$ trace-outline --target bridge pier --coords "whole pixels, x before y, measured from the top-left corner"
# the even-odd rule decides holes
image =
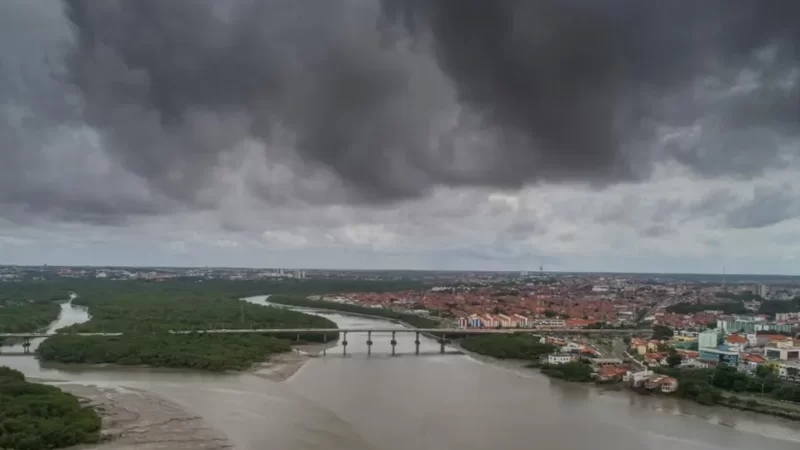
[[[443,354],[445,353],[445,334],[442,334],[440,340],[440,353]]]
[[[323,340],[324,344],[323,349],[323,356],[326,356],[326,351],[327,351],[326,347],[327,341],[327,334],[323,334]]]
[[[343,356],[346,356],[347,354],[347,344],[348,346],[347,337],[347,331],[343,332],[344,340],[342,341],[343,351]]]
[[[420,333],[418,332],[416,332],[415,343],[415,354],[418,355],[419,355],[420,349]]]
[[[373,344],[373,342],[371,338],[371,335],[372,331],[368,331],[368,338],[367,342],[368,350],[368,357],[371,356],[371,348]]]
[[[23,349],[23,353],[25,354],[29,354],[30,352],[30,345],[31,347],[30,338],[24,338],[23,341],[23,345],[22,343]]]
[[[392,348],[391,353],[392,357],[396,355],[396,343],[397,345],[396,336],[396,332],[394,331],[392,331],[392,338],[390,342]]]

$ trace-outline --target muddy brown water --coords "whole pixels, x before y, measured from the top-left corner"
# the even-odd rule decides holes
[[[399,356],[389,357],[391,335],[373,334],[373,356],[366,356],[366,336],[349,336],[348,357],[341,357],[341,347],[331,348],[325,357],[311,358],[292,378],[279,384],[247,373],[219,374],[174,370],[47,366],[28,356],[7,356],[0,358],[0,365],[8,365],[32,377],[111,386],[125,386],[152,391],[176,402],[227,435],[236,448],[243,450],[293,450],[297,449],[464,450],[599,450],[689,450],[712,449],[739,450],[797,450],[800,446],[800,423],[723,408],[710,408],[677,399],[641,396],[625,392],[553,381],[533,371],[479,360],[465,355],[438,355],[438,343],[423,337],[421,347],[424,356],[414,357],[414,334],[397,334]],[[323,313],[343,328],[374,327],[401,327],[378,319]],[[52,329],[88,319],[87,311],[65,304],[62,316]],[[266,295],[247,299],[255,303],[266,303]]]

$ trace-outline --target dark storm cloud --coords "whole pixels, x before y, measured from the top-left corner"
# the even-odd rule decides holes
[[[101,134],[100,146],[114,164],[146,184],[151,193],[132,195],[111,185],[96,186],[106,194],[81,203],[62,202],[66,209],[95,209],[101,214],[157,213],[171,207],[167,199],[149,208],[142,204],[159,196],[197,208],[213,207],[218,199],[205,188],[216,187],[217,172],[238,145],[253,139],[266,142],[266,164],[280,163],[310,177],[322,170],[340,180],[344,190],[302,186],[285,188],[253,178],[245,184],[256,196],[285,203],[286,191],[314,203],[337,201],[380,203],[422,196],[438,185],[512,187],[541,181],[606,183],[647,179],[655,162],[670,159],[704,174],[753,176],[770,167],[786,167],[798,152],[785,142],[797,137],[800,87],[797,82],[800,3],[788,0],[695,1],[587,0],[233,0],[113,0],[63,0],[64,13],[50,1],[0,2],[0,17],[7,21],[21,10],[46,9],[45,21],[3,29],[7,51],[0,72],[0,100],[31,108],[36,126],[0,123],[10,144],[3,147],[3,172],[11,172],[14,203],[24,203],[28,173],[35,166],[42,135],[59,125],[83,121]],[[31,55],[50,58],[38,75],[47,89],[20,90],[7,69]],[[35,36],[70,25],[72,39],[50,47],[68,49],[50,55],[37,45],[15,47],[8,44],[21,35]],[[53,190],[75,200],[87,190],[71,191],[69,182]],[[107,203],[114,193],[128,201]],[[686,127],[701,124],[699,131],[687,134]]]
[[[457,87],[460,101],[482,114],[487,123],[506,133],[521,133],[525,145],[504,148],[499,162],[487,174],[487,180],[522,181],[537,177],[561,179],[602,179],[639,178],[646,175],[656,125],[688,125],[710,113],[709,126],[721,128],[693,141],[681,152],[668,151],[656,157],[671,157],[697,170],[710,173],[732,172],[752,174],[781,161],[776,151],[777,139],[766,130],[793,136],[797,135],[800,85],[786,81],[798,67],[800,3],[792,0],[773,1],[681,0],[664,2],[625,0],[384,0],[386,16],[405,23],[415,35],[429,29],[433,35],[436,57]],[[741,81],[742,70],[755,69],[761,83],[749,91],[721,93]]]

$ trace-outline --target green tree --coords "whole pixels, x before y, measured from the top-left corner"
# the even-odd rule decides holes
[[[0,366],[0,448],[27,450],[53,449],[72,446],[84,443],[93,443],[98,441],[101,421],[96,412],[89,407],[82,406],[76,397],[66,393],[55,387],[27,382],[22,373]]]
[[[679,354],[673,349],[671,348],[667,357],[667,363],[668,367],[673,368],[678,366],[683,362],[683,357]]]
[[[703,391],[701,392],[700,392],[696,399],[698,403],[700,403],[704,405],[712,405],[714,404],[714,400],[712,395],[710,391]]]
[[[675,335],[672,329],[666,326],[660,325],[653,325],[653,339],[658,340],[666,340],[670,339]]]

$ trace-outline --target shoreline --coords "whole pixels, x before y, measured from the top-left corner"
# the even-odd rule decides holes
[[[317,357],[322,352],[339,344],[337,340],[326,344],[303,344],[293,345],[292,351],[273,355],[270,360],[258,363],[249,369],[242,371],[242,373],[250,373],[257,377],[265,379],[274,382],[282,382],[288,380],[298,372],[305,364],[309,359]]]
[[[232,444],[224,433],[211,427],[199,416],[192,414],[180,405],[150,391],[123,386],[103,387],[93,384],[81,384],[73,382],[50,382],[49,384],[75,396],[96,410],[102,421],[100,442],[96,444],[83,444],[69,448],[76,450],[148,450],[161,449],[188,450],[192,449],[209,450],[217,450],[233,448]]]

